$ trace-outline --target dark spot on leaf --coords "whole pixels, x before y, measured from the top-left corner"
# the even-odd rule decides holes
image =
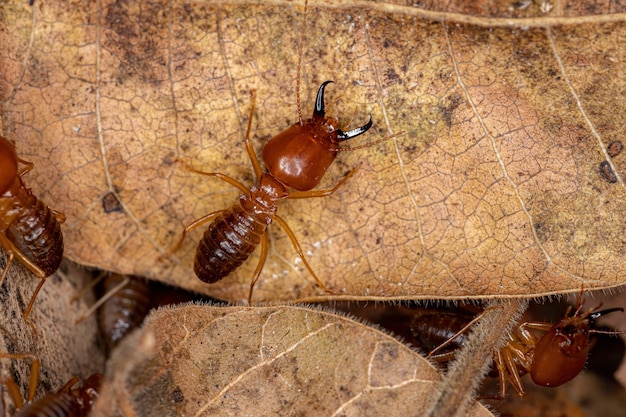
[[[135,80],[140,80],[146,83],[157,85],[164,81],[162,74],[167,61],[164,55],[165,48],[158,42],[162,40],[159,36],[160,28],[167,24],[168,15],[158,4],[144,4],[140,7],[131,2],[119,0],[105,9],[105,26],[113,32],[116,36],[108,36],[105,41],[105,47],[120,60],[116,73],[119,84],[123,85],[128,79]]]
[[[452,94],[449,98],[449,103],[446,105],[440,106],[440,111],[441,109],[443,119],[448,127],[451,127],[452,123],[452,115],[454,111],[459,105],[461,101],[461,98],[459,94]]]
[[[183,402],[184,400],[184,396],[181,389],[177,386],[172,393],[172,399],[175,403],[179,404]]]
[[[607,151],[610,157],[614,157],[620,154],[624,148],[623,144],[619,141],[615,141],[611,143],[610,143],[607,149]]]
[[[607,181],[611,183],[616,183],[617,179],[616,175],[613,171],[608,161],[605,160],[600,164],[599,169],[600,175]]]
[[[390,68],[386,73],[387,80],[388,84],[395,84],[401,82],[400,76],[397,74],[395,70]]]
[[[166,156],[162,158],[162,161],[164,165],[172,165],[175,161],[176,160],[175,156],[173,152],[169,152]]]
[[[104,212],[108,214],[112,212],[121,212],[122,208],[120,203],[116,195],[112,192],[107,192],[102,199],[102,203]]]

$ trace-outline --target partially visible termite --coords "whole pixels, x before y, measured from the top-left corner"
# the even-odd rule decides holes
[[[559,386],[571,380],[582,371],[593,342],[589,336],[594,333],[613,334],[621,333],[593,329],[596,320],[603,315],[618,311],[625,311],[621,308],[612,308],[596,312],[599,307],[582,312],[583,299],[582,294],[578,297],[576,311],[570,316],[573,307],[569,306],[563,317],[555,323],[528,321],[518,324],[509,335],[509,339],[503,347],[494,352],[493,358],[500,384],[499,394],[498,398],[504,398],[506,394],[506,385],[508,380],[520,396],[526,394],[520,377],[529,372],[533,381],[540,386],[553,387]],[[447,340],[431,351],[429,356],[439,361],[447,361],[454,357],[454,350],[439,354],[434,354],[454,341],[462,345],[465,334],[472,324],[482,317],[483,312],[469,321],[465,318],[459,320],[467,323],[460,328],[457,317],[450,321],[453,325],[448,328],[441,322],[431,330],[433,339],[447,336]],[[531,331],[546,332],[539,338]]]
[[[137,276],[111,273],[103,273],[88,286],[84,290],[97,287],[98,300],[76,320],[77,325],[97,310],[100,331],[110,352],[131,332],[141,326],[151,309],[167,305],[188,302],[199,298],[179,288],[175,288]]]
[[[25,404],[17,384],[10,378],[5,378],[1,381],[6,387],[18,412],[15,417],[87,417],[98,397],[103,378],[102,374],[94,374],[87,378],[80,388],[71,388],[79,382],[79,377],[73,377],[55,393],[45,395],[39,399],[34,400],[39,379],[40,361],[36,355],[30,354],[18,354],[0,353],[0,358],[27,359],[32,360],[28,392]]]
[[[11,264],[15,258],[41,280],[34,292],[23,314],[24,319],[27,320],[38,293],[45,281],[46,277],[54,273],[58,268],[62,260],[63,252],[63,240],[60,225],[65,219],[63,214],[51,209],[35,196],[23,181],[23,176],[33,168],[33,164],[18,158],[14,145],[8,140],[0,136],[0,245],[7,255],[6,264],[0,275],[0,287]],[[24,164],[24,168],[18,172],[18,163]]]
[[[100,329],[110,351],[129,333],[140,326],[152,307],[151,290],[150,284],[146,280],[139,277],[111,274],[104,279],[103,287],[105,300],[98,311],[98,320]]]

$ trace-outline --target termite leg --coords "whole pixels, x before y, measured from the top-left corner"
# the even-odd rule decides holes
[[[438,354],[431,354],[432,352],[427,355],[427,357],[439,363],[443,363],[451,361],[455,359],[456,355],[454,351]],[[439,350],[439,347],[435,348]]]
[[[170,256],[180,248],[188,233],[205,224],[211,221],[221,214],[224,210],[220,210],[208,214],[200,218],[193,221],[193,222],[186,226],[178,243],[171,248],[168,252],[158,257],[159,261],[165,258]]]
[[[41,268],[34,263],[17,248],[4,234],[0,233],[0,247],[2,247],[8,255],[8,257],[15,257],[31,272],[35,275],[40,278],[44,278],[46,274]],[[6,272],[7,267],[3,272],[3,277]],[[7,259],[7,266],[9,262]]]
[[[36,355],[30,354],[18,354],[0,353],[0,358],[19,359],[32,359],[31,365],[28,389],[27,400],[29,402],[33,400],[35,396],[37,387],[39,381],[40,365],[40,360]],[[2,381],[8,389],[17,409],[21,409],[23,405],[22,397],[14,381],[10,377],[6,377]]]
[[[5,266],[1,274],[0,275],[0,287],[2,286],[3,282],[8,271],[13,261],[14,257],[14,255],[12,251],[7,251],[5,248],[5,251],[7,258]]]
[[[12,400],[14,405],[17,410],[21,409],[23,407],[24,403],[20,390],[16,382],[9,376],[0,378],[0,383],[4,385],[8,392]],[[2,412],[2,415],[5,415],[4,408],[0,408],[0,412]]]
[[[326,287],[316,274],[313,269],[309,264],[296,237],[291,229],[285,221],[285,220],[276,214],[275,219],[287,234],[293,246],[297,253],[300,257],[311,275],[315,280],[320,288],[325,292],[331,294],[335,294],[326,288]]]
[[[39,292],[43,286],[46,280],[46,277],[42,277],[33,294],[24,312],[23,313],[23,319],[30,325],[33,330],[34,333],[35,331],[35,327],[34,325],[28,318]]]
[[[505,349],[503,353],[502,358],[504,361],[504,365],[508,371],[508,375],[510,376],[509,380],[514,388],[517,392],[520,397],[525,395],[524,387],[522,382],[513,356],[509,350]],[[499,394],[504,398],[506,393],[504,388],[504,391]],[[506,382],[504,382],[504,386],[506,386]]]
[[[449,344],[462,334],[466,332],[477,322],[485,316],[487,312],[493,309],[497,308],[501,308],[501,306],[493,306],[485,309],[451,337],[431,351],[429,352],[428,357],[436,358],[441,355],[433,355],[438,351]]]
[[[252,122],[255,106],[256,95],[256,91],[252,89],[251,94],[251,108],[249,117],[247,127],[245,138],[245,144],[248,155],[251,162],[253,166],[254,174],[255,172],[256,181],[259,182],[262,175],[262,169],[254,148],[250,139],[250,134]],[[248,192],[247,188],[245,192]]]
[[[5,235],[0,233],[0,246],[4,249],[7,254],[7,261],[5,267],[0,276],[0,285],[1,285],[14,258],[17,258],[26,268],[40,279],[40,281],[33,294],[23,314],[23,318],[35,333],[35,327],[28,319],[28,317],[39,292],[46,280],[46,273],[21,252]]]
[[[24,160],[20,158],[18,158],[18,160],[22,165],[23,163],[24,167],[18,174],[19,178],[23,176],[33,169],[34,165],[34,163],[27,161]]]
[[[57,392],[58,393],[70,392],[71,387],[73,386],[80,381],[80,378],[76,377],[78,376],[73,376],[69,381],[60,388]]]
[[[66,219],[66,216],[62,212],[52,209],[51,210],[51,211],[53,215],[60,224],[64,223]]]
[[[516,328],[515,331],[517,335],[526,345],[530,346],[534,346],[539,340],[530,332],[526,329],[531,329],[543,331],[548,331],[552,328],[552,324],[543,322],[534,322],[530,321],[519,324]]]
[[[197,174],[214,177],[227,183],[237,188],[244,193],[248,193],[250,189],[237,180],[227,175],[221,173],[213,172],[206,172],[198,170],[186,164],[185,163],[185,168],[190,171]]]
[[[250,285],[250,289],[248,299],[248,305],[251,305],[251,301],[254,287],[259,278],[262,271],[268,255],[269,243],[268,233],[267,231],[262,235],[261,248],[261,252],[259,261],[253,275],[252,280]]]
[[[506,386],[507,382],[506,373],[506,367],[503,360],[502,355],[500,350],[495,352],[493,360],[496,366],[498,372],[499,386],[499,395],[493,397],[493,399],[501,400],[506,398]],[[492,397],[483,397],[486,398],[490,398]]]
[[[77,292],[77,294],[72,297],[70,301],[71,303],[75,303],[84,296],[87,292],[91,290],[109,274],[105,271],[101,271],[96,277],[91,280],[91,282],[86,285]]]
[[[88,317],[108,300],[115,295],[125,287],[130,282],[130,278],[126,275],[123,280],[117,285],[110,290],[105,294],[98,300],[86,311],[76,320],[74,324],[78,324],[85,320]]]
[[[354,168],[333,187],[329,189],[320,190],[302,191],[295,191],[290,193],[287,198],[290,199],[297,199],[306,198],[323,197],[328,196],[334,193],[340,187],[351,177],[356,173],[359,168],[358,166]]]
[[[251,109],[245,137],[245,144],[248,155],[252,163],[257,183],[262,175],[262,169],[259,161],[257,157],[250,139],[250,133],[255,104],[256,93],[254,89],[251,93]],[[249,187],[247,187],[237,180],[227,175],[221,173],[200,171],[193,168],[186,164],[185,163],[185,168],[190,171],[201,175],[212,176],[220,180],[224,181],[237,188],[246,195],[249,191]]]

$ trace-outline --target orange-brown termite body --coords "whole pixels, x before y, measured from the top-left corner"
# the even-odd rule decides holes
[[[581,372],[586,362],[589,351],[593,344],[589,337],[593,333],[608,333],[591,328],[596,320],[601,316],[617,311],[623,312],[623,308],[614,308],[598,311],[591,309],[582,313],[580,304],[574,314],[569,316],[570,308],[564,317],[550,327],[547,331],[534,345],[534,352],[530,369],[531,377],[536,384],[549,387],[559,386],[569,381]],[[541,323],[537,323],[537,328],[541,329]],[[527,324],[528,328],[533,328],[531,324]],[[607,332],[613,334],[619,332]]]
[[[579,297],[574,314],[570,315],[572,308],[568,308],[563,316],[555,323],[532,321],[525,321],[515,326],[503,347],[495,351],[493,357],[496,375],[499,377],[500,389],[498,398],[505,398],[507,380],[521,397],[526,393],[521,378],[527,372],[538,386],[555,387],[568,382],[581,372],[586,362],[589,351],[594,343],[589,336],[594,333],[602,333],[617,334],[622,332],[607,332],[594,329],[594,323],[599,317],[617,311],[623,311],[622,307],[598,311],[592,309],[582,312],[582,297]],[[466,332],[470,326],[482,317],[482,313],[472,319],[470,313],[449,312],[443,315],[437,315],[436,310],[430,309],[431,319],[427,318],[427,314],[421,313],[422,322],[414,326],[414,332],[418,334],[422,346],[428,349],[437,346],[429,356],[438,361],[447,361],[453,358],[455,349],[439,354],[433,354],[452,343],[462,345],[466,339]],[[532,331],[545,332],[538,338]]]
[[[0,358],[27,359],[32,360],[28,392],[25,405],[16,383],[10,378],[5,378],[1,381],[7,388],[17,410],[16,417],[87,417],[99,395],[104,375],[94,374],[86,379],[80,388],[71,388],[79,382],[79,377],[73,377],[61,388],[55,393],[47,394],[40,398],[34,400],[39,379],[40,361],[36,355],[30,354],[16,354],[0,353]]]
[[[82,291],[97,287],[96,293],[99,297],[97,301],[77,319],[76,324],[80,323],[97,310],[100,332],[110,352],[130,333],[141,326],[150,311],[154,308],[197,300],[198,297],[179,288],[175,288],[137,276],[112,273],[103,273],[95,279]]]
[[[268,172],[263,172],[250,140],[250,133],[254,103],[254,96],[245,139],[247,152],[253,166],[258,185],[249,188],[233,178],[223,174],[201,172],[188,167],[191,171],[220,179],[238,188],[242,193],[237,204],[229,209],[214,212],[194,221],[185,228],[180,241],[169,253],[178,249],[189,232],[204,224],[212,221],[197,248],[194,265],[195,274],[204,282],[214,283],[226,277],[246,260],[260,243],[261,247],[260,259],[252,277],[248,299],[250,303],[253,289],[266,261],[269,245],[267,231],[268,225],[275,221],[284,229],[305,266],[323,291],[329,292],[308,263],[294,234],[285,221],[277,213],[278,205],[282,200],[330,196],[355,173],[356,168],[352,170],[331,189],[314,190],[341,149],[340,143],[364,133],[372,126],[372,119],[361,127],[345,132],[340,129],[337,119],[325,115],[324,94],[325,88],[332,81],[326,81],[319,87],[312,117],[298,122],[272,138],[263,146],[262,157]]]
[[[151,289],[148,281],[139,277],[112,274],[104,279],[103,289],[108,297],[98,310],[98,324],[110,351],[129,333],[140,326],[147,315],[152,306]]]
[[[0,137],[0,245],[7,255],[7,262],[0,276],[0,287],[14,258],[15,258],[41,280],[22,315],[27,320],[38,293],[45,281],[46,277],[54,273],[58,268],[62,260],[63,252],[63,240],[60,225],[64,220],[64,216],[60,213],[52,210],[34,195],[25,185],[22,177],[33,168],[33,164],[18,158],[13,144],[3,137]],[[18,172],[18,162],[26,166]]]

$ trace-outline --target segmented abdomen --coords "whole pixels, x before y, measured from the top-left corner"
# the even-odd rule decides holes
[[[410,330],[418,345],[424,349],[429,351],[434,349],[452,337],[472,320],[472,316],[456,310],[449,311],[443,310],[426,310],[421,314],[417,314],[411,322]],[[462,346],[466,342],[468,338],[466,333],[462,333],[444,351]]]
[[[75,398],[68,393],[63,393],[59,394],[48,394],[23,408],[17,415],[17,417],[61,417],[80,416],[80,407]]]
[[[37,199],[29,190],[24,189],[16,201],[15,208],[18,213],[14,220],[5,232],[6,237],[13,242],[18,249],[45,272],[47,276],[55,272],[58,268],[61,262],[63,254],[63,240],[60,225],[53,213],[42,201]]]
[[[270,203],[271,207],[267,207],[263,210],[257,205],[255,210],[249,210],[242,206],[249,202],[249,196],[244,195],[238,204],[220,214],[207,229],[197,248],[194,266],[194,271],[200,280],[209,283],[214,283],[227,276],[247,259],[260,242],[267,227],[271,222],[277,207]]]
[[[99,323],[101,330],[105,337],[109,350],[114,347],[130,332],[141,325],[151,307],[150,287],[147,281],[139,277],[128,276],[129,281],[125,286],[114,294],[103,304],[98,313],[99,317]],[[117,274],[113,274],[106,278],[103,285],[105,294],[112,290],[124,281],[125,277]]]

